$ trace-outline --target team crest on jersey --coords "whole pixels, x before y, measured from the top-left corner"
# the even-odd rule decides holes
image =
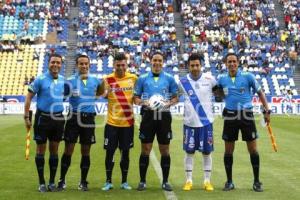
[[[245,88],[241,87],[243,88],[240,88],[240,92],[242,95],[245,91]]]
[[[189,90],[188,93],[191,97],[194,93],[193,90]]]

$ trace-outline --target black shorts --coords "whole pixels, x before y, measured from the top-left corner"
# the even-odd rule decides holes
[[[104,132],[104,149],[114,150],[118,147],[122,150],[127,150],[133,147],[134,131],[134,127],[133,125],[129,127],[118,127],[107,124],[106,124]]]
[[[242,136],[242,140],[245,141],[252,141],[258,138],[257,130],[255,125],[254,116],[252,110],[247,110],[235,111],[229,110],[225,108],[223,111],[224,125],[223,130],[223,134],[222,136],[223,140],[228,141],[234,141],[238,140],[239,129],[240,131],[241,129]]]
[[[72,113],[71,115],[67,121],[65,128],[64,137],[65,142],[68,143],[76,143],[79,136],[79,143],[87,145],[96,143],[95,134],[95,114],[93,113]]]
[[[172,128],[171,130],[172,117],[170,112],[159,112],[147,110],[144,110],[142,114],[142,120],[140,126],[140,130],[139,137],[142,143],[153,143],[155,135],[157,135],[157,140],[159,144],[169,144],[171,139],[172,139]]]
[[[44,112],[37,110],[35,115],[34,126],[34,140],[35,140],[37,144],[44,144],[47,142],[47,138],[50,141],[60,142],[62,140],[65,122],[64,116],[60,113],[52,113],[52,114]]]

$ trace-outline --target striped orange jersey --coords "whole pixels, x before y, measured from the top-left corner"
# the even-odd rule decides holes
[[[126,72],[124,78],[117,78],[114,73],[112,73],[105,77],[104,81],[105,85],[105,88],[108,92],[107,96],[108,100],[108,115],[107,124],[114,126],[121,127],[130,127],[133,123],[133,102],[134,86],[137,79],[136,75]]]

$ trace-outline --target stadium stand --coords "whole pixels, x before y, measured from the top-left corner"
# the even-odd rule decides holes
[[[54,52],[66,55],[67,47],[60,45],[46,45],[45,42],[47,33],[54,31],[58,32],[57,36],[59,41],[62,42],[67,40],[68,28],[67,15],[69,3],[58,1],[54,1],[36,4],[32,3],[27,4],[27,1],[14,1],[10,3],[1,4],[0,9],[0,35],[1,39],[0,44],[0,94],[9,95],[22,95],[26,94],[27,86],[37,75],[47,70],[49,55]],[[57,23],[63,28],[60,32]],[[61,71],[63,75],[65,66]]]
[[[70,28],[77,31],[77,45],[76,54],[86,53],[91,59],[91,73],[96,74],[100,79],[104,75],[112,72],[113,55],[116,50],[123,51],[128,55],[129,72],[140,74],[150,70],[150,52],[154,49],[160,49],[166,56],[165,69],[178,79],[180,72],[185,66],[189,53],[198,51],[204,55],[205,60],[203,70],[216,76],[227,69],[221,61],[226,53],[232,51],[240,55],[242,70],[252,72],[261,84],[268,95],[282,95],[283,88],[290,88],[295,96],[297,93],[296,86],[293,77],[300,53],[299,42],[300,23],[299,14],[300,5],[298,1],[280,0],[285,17],[285,29],[280,29],[279,22],[275,13],[274,0],[256,1],[224,0],[182,0],[166,0],[156,1],[136,0],[93,1],[81,0],[77,1],[79,8],[78,17],[69,17],[71,6],[70,1],[44,1],[44,3],[28,3],[22,0],[0,4],[0,78],[1,84],[0,93],[8,95],[23,95],[26,91],[26,85],[34,77],[46,70],[49,54],[57,52],[67,56],[69,37],[68,33]],[[177,34],[176,33],[173,5],[179,2],[184,29],[183,51],[181,55]],[[54,44],[47,44],[46,39],[51,33],[55,33]],[[62,75],[67,67],[63,66]]]
[[[275,16],[273,1],[223,1],[223,4],[218,1],[204,1],[191,0],[187,1],[182,1],[181,10],[183,21],[185,28],[185,52],[198,51],[204,55],[205,61],[205,71],[211,71],[215,76],[227,69],[222,64],[222,60],[225,54],[230,51],[238,53],[240,57],[243,70],[252,72],[261,83],[267,95],[282,95],[278,83],[282,86],[292,89],[295,94],[297,93],[293,79],[293,70],[290,66],[290,61],[289,50],[285,48],[288,45],[286,40],[290,37],[283,30],[279,31],[279,23]],[[186,61],[188,55],[184,55],[182,60]],[[280,40],[285,37],[284,41]]]
[[[162,3],[154,1],[114,1],[113,3],[105,2],[102,4],[96,2],[92,4],[88,1],[80,1],[79,25],[78,36],[79,41],[78,45],[80,48],[78,53],[86,53],[92,58],[92,73],[99,74],[99,77],[112,71],[112,55],[115,49],[119,49],[127,53],[130,58],[129,61],[131,71],[139,74],[149,70],[150,61],[149,54],[152,49],[159,49],[166,54],[167,64],[168,70],[172,71],[174,66],[178,65],[176,44],[176,33],[174,25],[173,9],[172,7],[173,1],[169,0]]]

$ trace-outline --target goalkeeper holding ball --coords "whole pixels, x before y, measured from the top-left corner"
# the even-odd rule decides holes
[[[163,63],[163,54],[159,52],[154,52],[151,57],[151,65],[152,63],[151,71],[140,76],[135,86],[134,97],[134,103],[142,106],[141,110],[142,120],[140,127],[139,137],[141,141],[141,153],[139,161],[140,178],[140,182],[137,189],[141,191],[146,189],[146,174],[149,163],[149,155],[151,151],[153,142],[155,135],[157,136],[157,140],[159,144],[159,148],[161,156],[161,165],[163,177],[162,189],[166,191],[172,191],[172,188],[168,181],[170,166],[169,144],[172,137],[171,123],[172,119],[169,109],[170,106],[176,104],[178,101],[178,87],[172,75],[162,71]]]

